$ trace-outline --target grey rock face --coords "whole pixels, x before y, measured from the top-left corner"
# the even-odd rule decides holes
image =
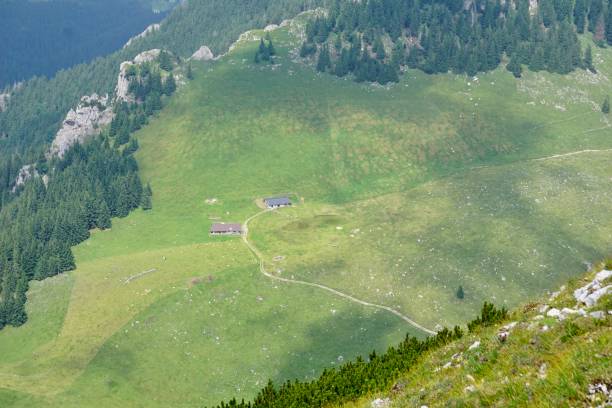
[[[109,124],[113,118],[113,110],[109,103],[108,96],[103,97],[93,94],[94,95],[83,97],[80,104],[76,108],[69,111],[51,146],[49,154],[52,156],[62,157],[70,147],[76,143],[82,143],[90,137],[100,133],[101,128]]]
[[[214,59],[214,55],[210,49],[210,48],[204,45],[203,45],[192,55],[190,59],[192,60],[199,61],[207,61],[212,60]]]

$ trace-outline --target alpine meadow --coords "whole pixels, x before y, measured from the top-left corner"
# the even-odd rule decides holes
[[[612,125],[608,100],[612,90],[612,3],[605,0],[479,0],[249,1],[190,1],[153,3],[153,7],[171,8],[159,27],[104,58],[60,72],[55,78],[27,80],[0,95],[0,407],[276,407],[601,406],[612,401],[610,368],[612,304]],[[97,115],[87,134],[64,140],[65,128],[78,127],[76,116]]]

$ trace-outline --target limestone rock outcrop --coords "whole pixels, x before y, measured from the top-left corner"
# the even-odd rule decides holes
[[[161,50],[159,49],[154,49],[145,51],[139,54],[131,61],[125,61],[121,63],[115,92],[117,101],[124,101],[128,103],[132,103],[135,102],[134,97],[129,94],[129,85],[128,70],[130,66],[137,65],[153,61],[159,57]]]
[[[56,156],[63,157],[67,150],[76,143],[82,143],[90,137],[100,133],[101,128],[109,124],[113,118],[113,109],[109,102],[108,96],[103,97],[93,94],[94,95],[82,97],[80,104],[76,108],[69,111],[51,146],[49,153],[52,156]]]
[[[212,60],[214,59],[214,55],[208,46],[203,45],[192,55],[190,59],[192,60],[199,61],[207,61]]]

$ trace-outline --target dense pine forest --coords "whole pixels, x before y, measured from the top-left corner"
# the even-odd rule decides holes
[[[373,0],[358,2],[334,0],[328,15],[315,17],[307,26],[307,37],[300,51],[302,57],[317,57],[317,70],[330,72],[341,77],[351,73],[357,80],[383,83],[396,82],[402,66],[419,69],[430,74],[451,72],[470,75],[497,68],[503,60],[507,60],[507,67],[516,77],[520,77],[524,66],[533,71],[543,70],[564,74],[580,68],[594,70],[591,48],[582,49],[578,34],[590,31],[599,45],[612,44],[612,8],[602,0],[585,1],[561,0],[541,0],[537,8],[531,10],[529,0],[506,1],[492,0],[476,0],[469,2],[450,0]]]
[[[52,79],[38,77],[25,82],[19,89],[13,92],[7,109],[0,113],[0,198],[11,189],[18,172],[22,165],[34,162],[46,148],[59,128],[67,112],[77,104],[83,95],[96,94],[113,94],[121,62],[133,59],[140,52],[156,48],[163,48],[182,58],[188,57],[203,44],[208,45],[215,54],[222,52],[246,30],[272,23],[278,23],[286,18],[291,18],[303,10],[323,4],[323,0],[261,0],[251,1],[246,4],[239,0],[193,0],[176,8],[163,22],[160,30],[108,56],[58,72]],[[204,26],[201,21],[208,21]]]
[[[168,53],[161,53],[156,64],[147,63],[130,70],[130,92],[135,98],[135,103],[116,103],[115,116],[107,130],[99,137],[83,146],[77,142],[61,159],[41,154],[35,165],[36,171],[43,177],[35,177],[16,190],[17,195],[0,209],[0,329],[8,324],[16,326],[23,324],[27,319],[25,311],[26,293],[29,281],[33,279],[40,280],[75,268],[71,247],[87,239],[92,229],[97,228],[103,230],[111,227],[111,217],[125,217],[134,209],[140,206],[145,210],[152,209],[152,192],[149,186],[142,186],[138,173],[138,165],[133,155],[138,149],[138,141],[130,135],[145,124],[148,118],[162,108],[163,97],[172,95],[176,89],[176,82],[172,72],[174,64]]]
[[[0,82],[0,89],[9,84],[36,76],[53,76],[58,70],[91,60],[96,57],[108,54],[122,47],[129,38],[139,33],[150,24],[161,20],[165,15],[154,13],[151,8],[136,0],[108,0],[103,2],[84,0],[77,2],[69,0],[56,0],[51,2],[9,1],[0,2]]]
[[[424,353],[434,350],[464,336],[462,328],[456,327],[452,330],[444,329],[422,341],[408,335],[397,347],[391,347],[381,355],[371,352],[367,359],[359,358],[355,361],[347,363],[337,369],[324,370],[318,378],[310,382],[289,381],[277,387],[270,381],[259,393],[252,402],[238,401],[234,399],[220,404],[215,408],[270,408],[335,406],[358,398],[369,393],[381,391],[390,387],[400,374],[405,373]],[[474,320],[468,323],[468,331],[475,332],[481,327],[491,326],[504,320],[508,314],[506,309],[497,309],[493,304],[485,303],[482,308],[481,315]]]

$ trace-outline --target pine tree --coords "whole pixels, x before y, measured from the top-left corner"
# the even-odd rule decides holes
[[[384,45],[379,35],[374,42],[373,47],[373,51],[376,55],[377,59],[382,60],[386,59],[386,54]]]
[[[169,96],[173,94],[175,92],[176,88],[176,82],[173,74],[171,73],[167,78],[163,86],[163,92],[164,94]]]
[[[585,52],[583,63],[584,68],[589,70],[594,73],[596,73],[596,69],[593,65],[592,53],[592,49],[590,45],[588,45]]]
[[[143,210],[147,211],[152,209],[152,191],[150,186],[151,185],[147,183],[142,193],[141,206]]]
[[[268,48],[268,54],[271,56],[275,56],[276,54],[276,50],[271,39],[270,39],[268,43],[267,50]]]
[[[161,51],[159,55],[158,60],[161,69],[162,69],[168,72],[172,70],[172,61],[170,56],[168,52],[164,51]]]
[[[324,72],[331,67],[331,60],[328,47],[325,44],[321,49],[318,60],[317,65],[317,71],[322,72]]]
[[[96,225],[99,229],[104,230],[111,228],[111,216],[110,211],[106,203],[103,198],[99,198],[97,207],[97,212]]]
[[[122,127],[119,131],[115,141],[116,141],[116,145],[119,146],[126,144],[129,140],[130,136],[130,132],[128,127],[126,126],[122,126]]]
[[[608,96],[606,96],[603,103],[602,104],[601,109],[602,113],[607,114],[611,113],[610,112],[610,97]]]
[[[193,80],[193,78],[194,78],[191,64],[190,63],[187,65],[186,74],[186,78],[189,80]]]
[[[510,59],[509,63],[507,64],[506,69],[511,72],[514,76],[516,78],[520,78],[522,75],[522,67],[518,59],[514,54]]]
[[[463,300],[465,296],[464,290],[462,286],[460,285],[457,290],[456,295],[457,298],[461,300]]]
[[[612,2],[610,2],[608,6],[608,12],[606,18],[606,25],[605,23],[606,28],[606,32],[605,34],[607,43],[612,46]]]
[[[574,23],[576,27],[578,33],[584,33],[584,30],[586,21],[587,7],[587,3],[586,5],[587,0],[576,0],[574,7],[574,13],[573,11],[574,19]]]

